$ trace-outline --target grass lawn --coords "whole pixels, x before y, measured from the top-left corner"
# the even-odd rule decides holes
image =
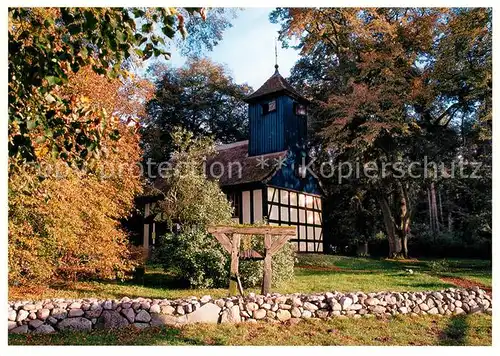
[[[325,321],[313,320],[305,320],[295,325],[277,324],[261,322],[255,324],[245,323],[232,325],[228,324],[192,324],[177,328],[172,327],[150,328],[146,330],[137,330],[132,327],[111,331],[93,331],[89,333],[65,333],[49,335],[9,335],[9,345],[281,345],[450,345],[492,345],[492,327],[491,316],[476,314],[467,316],[441,317],[424,316],[414,317],[398,317],[387,319],[333,319]]]
[[[480,283],[486,286],[491,286],[491,261],[475,260],[447,260],[447,270],[432,270],[433,260],[396,260],[361,258],[327,255],[303,255],[298,256],[299,260],[295,269],[295,280],[272,290],[282,293],[302,292],[307,293],[336,290],[345,292],[352,291],[374,292],[379,291],[405,291],[436,290],[454,286],[452,282],[439,279],[443,277],[457,277]],[[157,266],[149,266],[143,283],[106,281],[98,282],[77,282],[73,283],[63,282],[49,286],[23,288],[9,287],[9,300],[56,298],[76,298],[93,297],[104,298],[141,297],[173,299],[195,295],[200,296],[207,294],[213,297],[221,297],[226,295],[227,289],[181,289],[172,277]],[[409,274],[404,270],[411,268],[415,273]],[[246,290],[258,292],[258,288]]]
[[[334,319],[326,321],[308,320],[295,325],[288,325],[267,323],[228,325],[188,325],[181,327],[148,328],[145,332],[130,328],[111,331],[93,331],[89,333],[68,333],[49,335],[9,335],[9,344],[124,345],[345,345],[491,345],[491,316],[477,314],[466,316],[440,317],[422,316],[413,318],[408,316],[385,319]],[[417,260],[392,260],[320,255],[299,255],[293,282],[272,289],[281,293],[340,291],[403,291],[436,290],[454,286],[454,280],[446,277],[460,278],[480,283],[484,286],[491,286],[491,261],[471,260],[449,260],[439,263],[437,269],[435,261],[429,259]],[[76,298],[93,297],[104,298],[141,297],[173,299],[195,295],[200,296],[208,294],[215,298],[227,295],[227,289],[181,289],[170,274],[166,273],[159,266],[149,266],[143,282],[88,282],[60,283],[45,287],[9,288],[9,300],[56,298]],[[405,269],[412,269],[415,273],[409,274]],[[258,292],[258,288],[246,290]]]

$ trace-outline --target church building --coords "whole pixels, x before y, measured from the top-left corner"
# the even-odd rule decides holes
[[[297,92],[280,74],[276,64],[274,74],[257,90],[244,99],[248,104],[249,126],[249,136],[248,140],[218,146],[216,155],[207,159],[205,169],[208,178],[218,180],[222,190],[226,193],[234,208],[233,219],[242,224],[264,223],[283,226],[295,226],[297,230],[296,238],[290,241],[298,252],[311,252],[322,253],[324,248],[321,188],[318,179],[306,168],[309,158],[306,148],[307,140],[307,118],[309,101]],[[154,243],[150,235],[155,233],[155,222],[148,218],[151,203],[146,203],[145,215],[144,236],[144,246]]]
[[[219,180],[220,186],[234,206],[234,219],[240,223],[256,223],[265,221],[272,225],[297,226],[297,238],[291,242],[299,252],[323,252],[323,236],[321,188],[318,181],[311,172],[305,169],[309,158],[306,150],[307,138],[307,113],[309,101],[299,94],[280,74],[276,64],[274,74],[257,90],[245,99],[248,104],[249,126],[249,140],[219,146],[217,150],[218,154],[207,161],[206,170],[208,176]]]

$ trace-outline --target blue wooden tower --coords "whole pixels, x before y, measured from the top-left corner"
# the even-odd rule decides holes
[[[275,72],[259,89],[245,99],[248,104],[249,124],[250,135],[248,149],[249,156],[261,155],[270,153],[283,151],[298,146],[303,146],[307,140],[307,110],[308,100],[301,96],[281,75],[278,70],[278,65],[275,65]]]

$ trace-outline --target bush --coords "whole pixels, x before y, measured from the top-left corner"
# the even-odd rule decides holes
[[[286,243],[281,250],[274,255],[272,259],[272,285],[277,286],[294,278],[294,272],[295,252],[292,245],[290,243]],[[256,261],[248,260],[240,260],[239,272],[242,283],[245,288],[258,286],[262,283],[263,267],[263,261],[261,260]],[[262,237],[250,236],[246,237],[249,241],[242,243],[242,249],[252,249],[258,252],[263,256],[264,254],[264,247]]]
[[[181,281],[193,288],[224,288],[228,286],[230,265],[230,256],[213,236],[209,234],[202,228],[197,227],[188,229],[178,234],[169,233],[159,238],[158,246],[153,253],[152,262],[161,264],[166,271],[174,272]],[[273,256],[272,264],[273,268],[272,285],[275,286],[292,279],[294,275],[294,267],[295,253],[291,244],[287,243],[278,253]],[[239,270],[243,288],[259,286],[262,280],[263,266],[263,261],[240,260]],[[252,248],[263,255],[263,239],[252,236],[248,239],[244,238],[242,242],[242,249]]]
[[[152,258],[152,262],[162,264],[165,270],[175,273],[181,281],[186,283],[193,288],[206,288],[223,287],[228,284],[229,272],[228,264],[229,256],[217,240],[200,228],[190,228],[178,234],[168,233],[158,239],[158,246],[154,251]]]

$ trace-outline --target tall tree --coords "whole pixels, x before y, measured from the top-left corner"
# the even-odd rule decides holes
[[[321,131],[320,141],[343,159],[359,159],[361,163],[376,162],[378,174],[373,178],[365,179],[364,184],[376,193],[383,215],[390,246],[389,256],[408,254],[405,248],[410,229],[413,206],[412,201],[421,185],[407,175],[400,176],[394,170],[380,171],[384,162],[399,162],[407,173],[411,163],[424,158],[435,159],[457,158],[462,145],[457,140],[457,123],[463,120],[474,123],[477,133],[488,131],[491,124],[491,9],[349,8],[312,8],[308,9],[278,9],[271,15],[271,19],[282,24],[281,37],[297,37],[303,56],[294,69],[292,77],[304,83],[304,89],[317,96],[314,113]]]
[[[155,96],[148,104],[148,114],[142,130],[145,155],[146,159],[158,162],[168,159],[173,149],[171,138],[171,133],[174,127],[181,127],[193,133],[195,137],[204,136],[212,136],[216,142],[232,142],[246,138],[248,123],[246,105],[242,100],[251,90],[250,86],[236,84],[225,67],[203,58],[192,58],[181,68],[170,68],[163,66],[156,66],[151,69],[153,76],[157,78]]]

